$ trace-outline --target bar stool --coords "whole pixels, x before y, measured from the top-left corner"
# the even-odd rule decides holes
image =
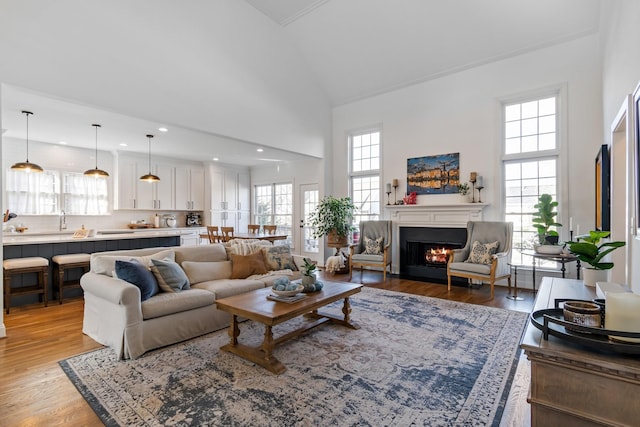
[[[63,296],[63,288],[76,288],[80,287],[80,279],[68,280],[64,280],[65,271],[73,269],[82,269],[83,274],[88,272],[90,268],[90,254],[82,253],[72,254],[56,255],[52,258],[53,266],[53,287],[54,293],[57,291],[59,303],[62,304]]]
[[[48,284],[48,275],[49,263],[48,259],[40,257],[26,257],[22,258],[8,259],[3,261],[4,295],[4,307],[8,315],[10,311],[10,297],[13,295],[42,294],[45,307],[48,305],[48,294],[47,290]],[[38,280],[36,285],[27,286],[12,288],[11,283],[13,276],[28,273],[37,273]]]

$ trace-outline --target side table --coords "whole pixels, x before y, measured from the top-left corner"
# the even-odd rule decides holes
[[[513,269],[514,273],[514,292],[512,295],[511,292],[510,286],[508,290],[509,294],[505,298],[510,299],[516,301],[522,301],[525,299],[523,298],[518,296],[517,281],[518,268],[519,266],[518,264],[514,264],[508,263],[509,267]]]
[[[580,278],[581,264],[579,258],[572,254],[568,253],[563,253],[554,255],[537,253],[533,250],[523,250],[520,252],[524,255],[531,256],[533,260],[532,265],[533,289],[534,295],[536,292],[536,260],[539,259],[558,262],[561,263],[561,271],[562,277],[564,280],[566,273],[566,269],[565,264],[567,263],[576,262],[576,277],[578,281]]]

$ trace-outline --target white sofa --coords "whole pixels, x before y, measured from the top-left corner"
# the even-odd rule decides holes
[[[284,276],[294,280],[300,277],[300,271],[282,270],[243,279],[231,279],[232,264],[223,244],[212,244],[199,246],[143,249],[95,253],[91,255],[91,270],[80,278],[85,300],[83,327],[84,333],[103,345],[112,347],[120,359],[137,358],[147,351],[185,340],[227,327],[230,321],[228,313],[217,310],[215,303],[217,299],[269,286],[278,278]],[[164,259],[169,254],[177,263],[183,267],[192,282],[190,289],[179,292],[161,292],[142,302],[140,288],[130,283],[113,277],[115,260],[137,258],[148,265],[150,258]],[[302,265],[303,257],[292,256],[296,266]],[[198,264],[182,264],[186,261]]]

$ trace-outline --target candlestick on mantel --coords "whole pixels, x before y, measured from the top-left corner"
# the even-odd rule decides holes
[[[573,231],[573,219],[571,216],[569,219],[569,231]]]
[[[475,183],[476,181],[477,176],[477,172],[471,172],[470,175],[470,182]]]
[[[391,188],[391,184],[387,182],[386,187],[387,201],[387,205],[390,205],[390,200]]]
[[[476,188],[484,188],[483,185],[483,177],[481,176],[477,176],[476,178],[476,182],[475,184]]]
[[[393,187],[398,187],[399,185],[398,179],[394,179],[392,180],[393,184]]]
[[[397,203],[397,188],[399,185],[398,179],[393,179],[392,182],[393,183],[392,185],[394,189],[394,205],[398,204]]]

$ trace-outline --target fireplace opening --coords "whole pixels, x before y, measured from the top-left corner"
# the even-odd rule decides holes
[[[400,227],[400,277],[439,283],[447,283],[446,266],[448,256],[452,250],[462,248],[466,242],[466,228],[406,227]],[[452,279],[458,283],[467,283],[463,279],[456,278]]]

